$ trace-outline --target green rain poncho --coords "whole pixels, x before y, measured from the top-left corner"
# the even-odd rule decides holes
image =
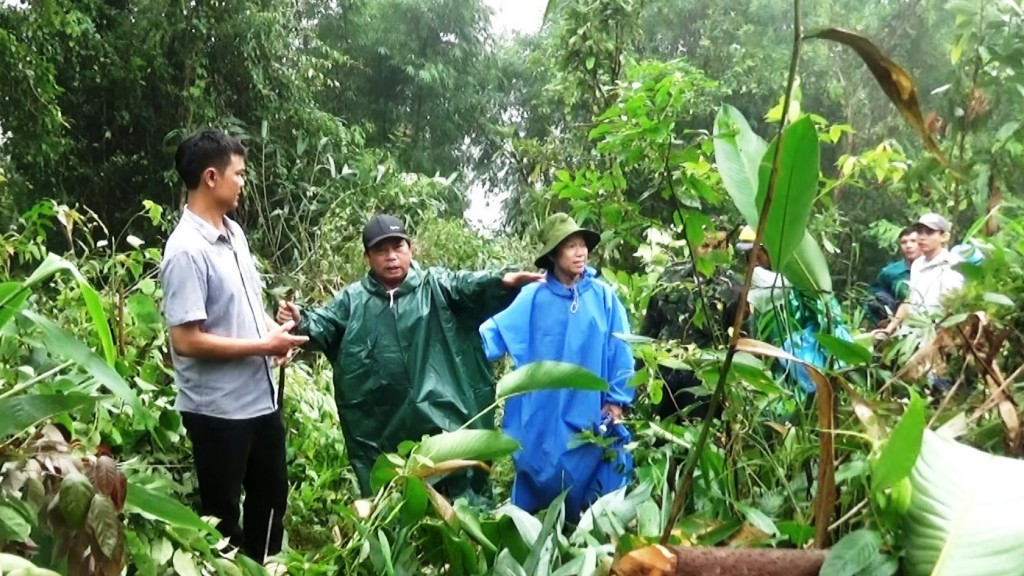
[[[391,294],[370,275],[342,289],[327,306],[303,311],[296,333],[310,336],[306,349],[322,351],[332,364],[335,397],[349,456],[364,497],[371,495],[370,476],[375,459],[383,452],[394,452],[403,440],[418,440],[424,435],[457,429],[494,401],[494,379],[483,352],[478,330],[481,322],[508,306],[519,291],[503,287],[501,272],[455,272],[438,268],[423,270],[414,261],[403,284]],[[473,427],[493,427],[493,419],[479,419]]]

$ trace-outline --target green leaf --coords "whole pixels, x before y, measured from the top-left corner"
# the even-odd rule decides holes
[[[486,461],[508,456],[520,448],[519,442],[497,430],[481,430],[465,429],[451,432],[447,432],[426,438],[420,445],[416,453],[431,460],[436,464],[450,460],[471,460]]]
[[[729,105],[723,105],[715,120],[714,129],[714,140],[715,160],[725,188],[740,213],[751,226],[755,226],[759,220],[759,213],[756,202],[758,190],[758,178],[760,163],[767,149],[765,141],[753,131],[740,111]]]
[[[175,550],[172,562],[175,572],[180,576],[201,576],[201,573],[195,563],[190,553],[182,549]]]
[[[493,569],[494,576],[527,576],[525,569],[517,562],[511,552],[507,549],[503,549],[497,557]]]
[[[855,576],[868,567],[880,556],[881,538],[877,532],[867,529],[860,529],[846,535],[830,548],[829,553],[819,572],[819,576]]]
[[[81,277],[79,276],[80,289],[88,311],[93,321],[93,327],[99,340],[107,364],[113,366],[116,360],[116,352],[108,319],[97,291]]]
[[[870,363],[872,359],[872,352],[866,348],[856,343],[847,341],[828,334],[818,333],[814,335],[822,346],[839,361],[851,366],[857,366],[866,365]]]
[[[4,439],[9,436],[20,432],[38,422],[51,418],[56,415],[72,411],[86,405],[92,405],[98,399],[86,394],[72,393],[58,395],[25,395],[7,398],[0,400],[0,413],[3,417],[0,421],[0,439]]]
[[[750,226],[756,227],[760,218],[760,206],[759,197],[761,163],[763,158],[770,158],[766,153],[768,147],[764,140],[754,133],[741,113],[733,107],[724,104],[715,120],[714,133],[715,160],[725,188],[737,209]],[[815,292],[832,292],[832,281],[824,254],[809,232],[804,230],[791,258],[785,258],[779,268],[796,287]],[[797,195],[807,194],[808,176],[812,169],[816,174],[818,169],[817,157],[818,149],[815,135],[814,154],[815,164],[787,172],[794,177],[791,183]],[[806,127],[802,126],[798,131],[800,147],[805,148],[809,145],[804,140]],[[793,242],[793,234],[776,231],[772,233],[781,240],[784,235],[787,243]],[[801,163],[801,158],[792,158],[794,162]],[[766,230],[765,247],[769,245]],[[777,190],[775,202],[780,201]],[[781,175],[778,187],[783,183]],[[786,201],[782,199],[782,206],[786,206]]]
[[[798,246],[792,258],[788,260],[782,271],[786,278],[797,288],[815,293],[832,293],[832,281],[826,258],[820,247],[809,232],[805,232],[804,238]]]
[[[0,285],[0,328],[2,328],[21,308],[32,292],[24,287],[21,283],[13,282],[7,282]]]
[[[175,499],[163,493],[156,492],[134,483],[129,486],[127,493],[126,504],[127,509],[155,517],[175,527],[189,528],[214,535],[219,538],[220,534],[211,526],[190,509],[184,506]]]
[[[762,532],[771,536],[779,535],[779,531],[772,520],[763,512],[757,508],[745,503],[736,503],[737,509],[744,514],[745,519],[753,526]]]
[[[982,299],[987,303],[1013,308],[1015,308],[1014,302],[1008,297],[1002,294],[989,292],[987,292],[982,295]]]
[[[93,498],[88,512],[87,523],[95,537],[96,541],[104,555],[109,558],[113,556],[121,538],[121,523],[114,505],[110,498],[104,494],[96,493]]]
[[[83,343],[78,340],[71,334],[50,320],[30,310],[20,312],[42,330],[49,352],[73,360],[108,390],[131,406],[137,419],[151,416],[143,407],[135,393],[124,379],[108,364]]]
[[[496,388],[496,398],[500,400],[519,394],[538,390],[557,389],[566,389],[604,391],[608,391],[608,383],[593,373],[579,366],[570,363],[550,361],[532,362],[507,374],[498,381]]]
[[[22,542],[26,541],[31,533],[32,527],[28,519],[18,510],[9,503],[5,501],[0,503],[0,542],[12,541],[17,542]]]
[[[414,525],[418,522],[425,516],[428,504],[428,495],[422,479],[414,477],[407,477],[401,511],[403,523],[408,526]]]
[[[460,498],[456,500],[453,506],[456,516],[462,529],[480,544],[493,553],[497,552],[497,548],[483,533],[476,510],[471,507],[465,500]]]
[[[88,311],[90,315],[107,364],[113,366],[116,356],[116,350],[114,346],[108,319],[101,302],[98,294],[74,264],[55,254],[50,254],[25,281],[23,286],[28,289],[48,280],[57,273],[61,271],[67,271],[74,277],[79,286]]]
[[[924,401],[914,393],[905,413],[893,429],[889,438],[885,443],[877,460],[872,467],[872,491],[879,492],[893,485],[909,475],[921,450],[922,436],[926,427]]]
[[[1024,548],[1020,544],[1024,539],[1024,499],[1019,497],[1020,488],[1024,483],[1024,461],[988,454],[925,430],[920,455],[911,475],[912,491],[911,504],[906,516],[903,546],[905,553],[904,572],[912,576],[938,575],[949,576],[965,574],[1024,574]]]
[[[783,146],[779,156],[774,197],[768,213],[764,231],[763,244],[775,269],[784,269],[805,236],[813,202],[817,194],[817,186],[819,175],[819,143],[815,127],[809,117],[805,116],[784,128],[782,138]],[[755,204],[759,213],[764,205],[770,181],[773,160],[778,144],[777,140],[772,142],[760,160],[758,175],[758,189]]]

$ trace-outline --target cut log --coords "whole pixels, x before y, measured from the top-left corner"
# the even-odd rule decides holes
[[[636,550],[619,559],[612,567],[611,574],[618,576],[817,576],[828,552],[823,550],[727,548],[671,547],[656,545]]]

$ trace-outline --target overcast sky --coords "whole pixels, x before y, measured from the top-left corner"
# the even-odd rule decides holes
[[[526,33],[536,32],[540,28],[547,3],[547,0],[485,0],[486,4],[491,7],[495,14],[492,21],[494,31],[501,34],[516,31]]]

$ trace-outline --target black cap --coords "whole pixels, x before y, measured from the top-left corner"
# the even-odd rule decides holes
[[[408,241],[410,240],[403,222],[393,216],[384,214],[377,214],[372,217],[363,228],[363,241],[364,249],[368,249],[386,238],[401,238]]]

